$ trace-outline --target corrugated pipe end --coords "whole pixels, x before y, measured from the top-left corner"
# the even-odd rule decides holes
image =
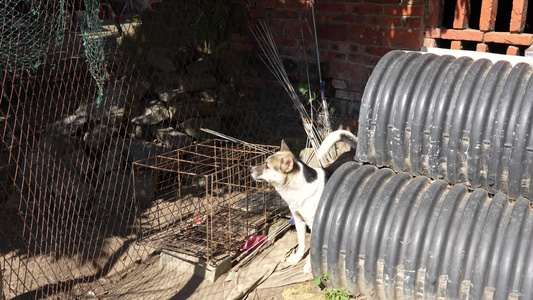
[[[533,72],[528,63],[517,63],[513,65],[507,61],[475,60],[469,57],[458,57],[417,52],[391,51],[379,61],[366,86],[361,106],[359,120],[359,143],[357,149],[357,157],[360,161],[391,168],[398,172],[405,171],[417,176],[422,175],[437,180],[441,179],[451,183],[468,183],[474,188],[481,187],[493,194],[504,192],[514,199],[522,196],[532,200],[533,160]]]
[[[504,193],[498,193],[491,198],[485,189],[470,190],[465,184],[450,185],[442,180],[433,181],[424,176],[414,177],[404,172],[396,173],[387,168],[379,169],[374,166],[349,163],[338,169],[328,182],[316,214],[312,235],[310,251],[313,275],[320,278],[327,270],[333,287],[345,287],[354,294],[362,294],[368,297],[383,299],[424,297],[446,299],[506,299],[510,298],[533,299],[533,248],[530,241],[533,231],[533,220],[529,200],[521,196],[512,203]]]

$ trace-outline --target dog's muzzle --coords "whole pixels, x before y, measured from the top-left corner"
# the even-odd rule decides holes
[[[255,175],[254,171],[254,167],[253,166],[250,170],[251,177],[256,181],[259,182],[265,182],[265,180],[261,178],[259,178]]]

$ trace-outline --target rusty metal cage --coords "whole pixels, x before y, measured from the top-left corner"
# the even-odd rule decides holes
[[[260,145],[260,149],[254,145],[242,144],[221,140],[210,140],[135,162],[133,166],[135,189],[135,200],[138,211],[137,223],[139,240],[157,249],[168,250],[204,258],[208,260],[219,254],[236,254],[242,244],[248,236],[263,231],[275,217],[287,212],[286,204],[272,188],[263,183],[255,182],[250,175],[250,168],[265,161],[266,157],[278,147]]]

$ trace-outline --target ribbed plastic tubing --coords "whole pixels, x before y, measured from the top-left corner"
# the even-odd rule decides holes
[[[328,181],[314,220],[310,250],[314,278],[322,277],[327,271],[331,284],[336,288],[344,287],[356,295],[365,295],[370,299],[533,299],[533,217],[529,200],[523,197],[511,201],[507,195],[500,193],[491,196],[482,188],[471,190],[464,184],[449,185],[446,181],[430,179],[424,176],[415,177],[405,172],[396,173],[391,169],[353,163],[347,163],[340,167]]]
[[[435,179],[441,179],[451,183],[468,183],[474,188],[483,187],[493,194],[502,191],[514,199],[523,196],[532,200],[533,160],[533,82],[531,65],[524,63],[513,65],[506,61],[491,62],[487,59],[476,59],[418,52],[391,51],[382,57],[370,77],[364,92],[359,117],[359,143],[357,149],[357,158],[361,161]]]

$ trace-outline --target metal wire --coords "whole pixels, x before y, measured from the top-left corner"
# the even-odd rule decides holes
[[[206,49],[200,34],[193,36],[189,33],[199,31],[201,23],[187,24],[187,16],[194,15],[199,22],[210,12],[180,1],[169,1],[154,5],[148,13],[121,16],[119,29],[106,10],[122,11],[105,1],[75,1],[54,2],[24,1],[3,1],[0,5],[0,204],[0,299],[79,299],[114,295],[126,282],[141,287],[134,275],[141,264],[148,263],[162,245],[209,258],[224,252],[237,255],[242,253],[239,247],[248,234],[266,229],[283,202],[249,179],[249,165],[258,163],[277,148],[265,145],[276,144],[283,138],[305,141],[299,118],[285,113],[291,105],[276,106],[260,101],[263,93],[284,93],[270,88],[260,89],[254,81],[267,72],[255,53],[230,47],[225,42],[215,49]],[[236,139],[232,147],[212,144],[210,153],[206,145],[213,137],[208,131]],[[171,298],[174,290],[165,295],[153,295],[144,290],[142,299]],[[234,36],[244,33],[232,28]],[[156,176],[138,177],[142,172]]]

